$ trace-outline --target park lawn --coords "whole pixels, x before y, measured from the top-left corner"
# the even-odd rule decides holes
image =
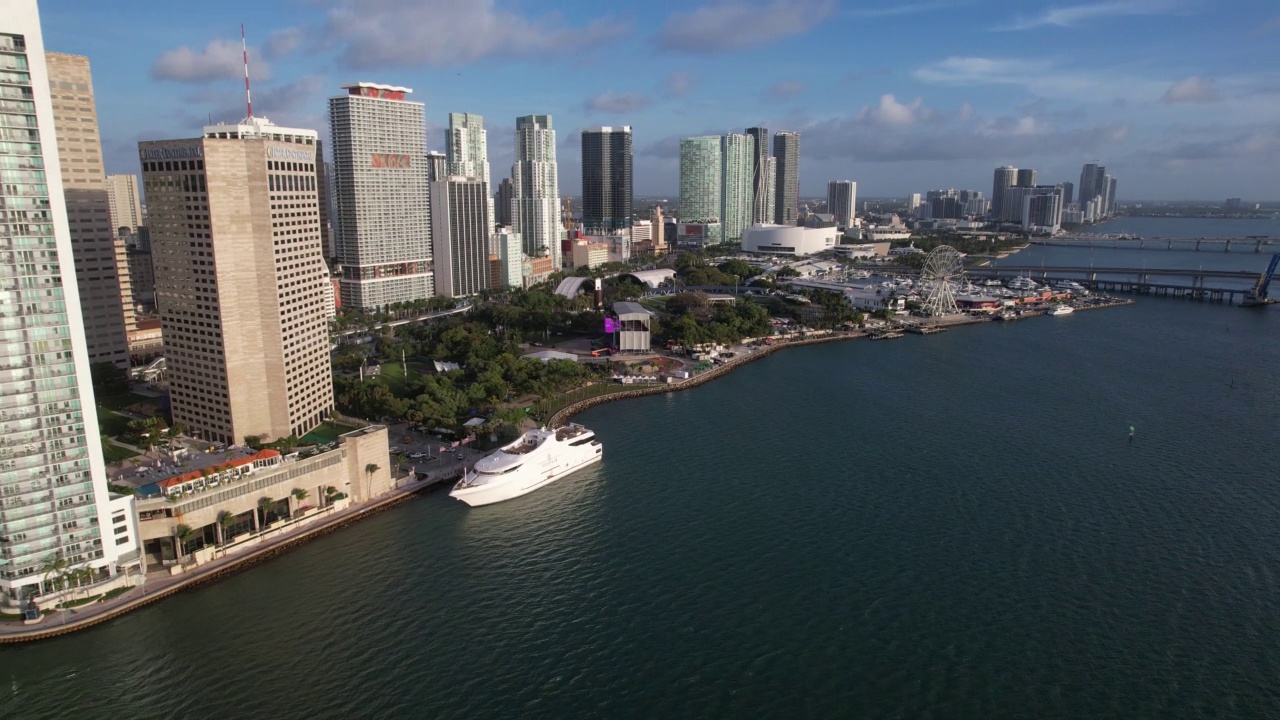
[[[381,366],[380,377],[397,397],[406,397],[408,383],[405,376],[404,369],[400,362],[384,362]],[[427,367],[423,362],[409,361],[407,365],[411,377],[430,373]]]
[[[300,439],[301,444],[306,445],[315,445],[326,444],[335,441],[339,435],[354,431],[358,429],[357,427],[331,422],[325,422]]]
[[[100,434],[106,435],[112,437],[120,437],[126,434],[128,430],[128,425],[130,418],[114,413],[110,408],[99,403],[97,407],[99,430]]]
[[[110,443],[103,443],[103,449],[104,457],[107,464],[112,464],[117,463],[130,458],[135,457],[139,454],[126,448],[120,447]]]

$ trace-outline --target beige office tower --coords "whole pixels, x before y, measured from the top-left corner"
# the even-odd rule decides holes
[[[110,215],[89,61],[85,56],[48,52],[46,56],[53,113],[72,247],[72,252],[85,328],[90,363],[110,362],[123,369],[129,369],[128,333],[136,328],[125,242],[116,238]]]
[[[201,139],[139,142],[156,280],[156,295],[165,343],[173,418],[197,437],[236,444],[252,435],[273,439],[293,435],[301,437],[325,420],[334,407],[326,310],[330,295],[321,239],[315,130],[280,128],[264,118],[249,117],[238,124],[207,126]]]
[[[123,228],[127,228],[129,233],[135,233],[143,223],[142,209],[137,176],[132,174],[106,175],[106,186],[112,227],[117,235],[126,234],[119,231]]]

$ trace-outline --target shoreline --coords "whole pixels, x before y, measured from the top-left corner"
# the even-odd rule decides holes
[[[147,581],[135,586],[117,599],[101,606],[85,605],[71,612],[93,615],[56,625],[51,614],[38,624],[0,623],[0,645],[35,642],[89,629],[182,592],[189,591],[243,571],[288,552],[307,542],[344,528],[368,517],[404,503],[453,477],[441,476],[407,483],[366,504],[347,508],[326,519],[272,540],[266,545],[243,555],[217,559],[196,570],[171,579],[153,580],[151,584],[161,586],[152,592],[147,592]],[[140,586],[143,594],[136,594]]]

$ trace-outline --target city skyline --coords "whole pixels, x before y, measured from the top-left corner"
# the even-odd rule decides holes
[[[1266,200],[1280,182],[1280,170],[1266,160],[1280,148],[1280,67],[1271,49],[1280,31],[1280,14],[1258,1],[1223,8],[1163,2],[1066,3],[1035,10],[994,2],[976,2],[963,13],[941,13],[931,3],[850,8],[828,0],[781,0],[642,9],[627,17],[572,0],[531,11],[482,4],[455,9],[435,3],[385,2],[359,13],[345,0],[262,7],[236,1],[210,8],[166,7],[162,13],[70,1],[44,8],[51,50],[88,55],[94,61],[107,173],[136,173],[130,150],[139,139],[188,135],[209,121],[234,121],[244,115],[238,24],[247,17],[256,114],[328,135],[324,102],[330,87],[362,80],[417,86],[427,105],[427,147],[443,150],[442,133],[450,111],[483,114],[494,134],[489,163],[504,169],[513,161],[509,142],[517,116],[542,113],[560,118],[558,146],[565,195],[579,195],[580,128],[626,124],[635,128],[635,195],[674,195],[678,184],[678,138],[740,131],[753,126],[792,129],[802,134],[800,195],[819,198],[830,179],[857,179],[865,197],[903,196],[927,187],[976,186],[998,165],[1037,168],[1042,182],[1074,181],[1083,163],[1098,160],[1126,181],[1126,199],[1207,199],[1230,196]],[[842,39],[854,32],[866,36],[874,65],[851,70]],[[119,44],[118,38],[143,21],[152,30],[139,43]],[[582,63],[584,55],[607,43],[614,63]],[[715,82],[730,71],[755,78],[750,84]],[[404,28],[405,42],[384,42],[384,28]],[[613,64],[641,68],[620,75]]]

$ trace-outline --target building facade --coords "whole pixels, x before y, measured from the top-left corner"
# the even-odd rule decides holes
[[[680,201],[678,217],[680,222],[718,222],[722,211],[721,194],[723,184],[722,175],[723,171],[721,138],[717,136],[701,136],[680,139]],[[721,239],[707,239],[717,244]]]
[[[9,251],[0,254],[0,428],[0,601],[6,612],[16,613],[36,594],[54,592],[59,581],[43,568],[59,560],[72,568],[90,570],[94,583],[116,577],[141,561],[132,496],[110,495],[90,375],[90,365],[68,221],[50,85],[37,7],[34,0],[0,0],[0,126],[5,141],[0,143],[0,206],[0,235]]]
[[[436,294],[445,297],[459,297],[473,295],[490,288],[489,250],[490,246],[488,184],[478,177],[451,176],[431,184],[431,191]]]
[[[785,225],[795,225],[799,217],[798,178],[800,143],[799,132],[782,131],[774,134],[773,155],[776,161],[775,202],[775,223]]]
[[[491,190],[490,168],[487,156],[487,132],[484,127],[482,115],[470,113],[449,113],[449,126],[446,130],[446,144],[448,168],[448,175],[476,178],[484,183],[486,197]],[[487,238],[492,232],[495,218],[491,199],[486,204],[488,214],[485,234]],[[432,182],[443,178],[433,177]]]
[[[239,443],[249,436],[275,438],[304,435],[325,420],[334,408],[327,316],[329,278],[321,241],[315,130],[280,128],[264,118],[247,118],[238,124],[206,126],[202,138],[139,142],[156,284],[156,298],[165,341],[173,422],[184,424],[192,436],[225,443]]]
[[[767,127],[753,127],[746,130],[746,134],[753,139],[754,147],[752,158],[752,183],[753,195],[751,224],[771,224],[774,220],[775,214],[774,188],[776,180],[776,162],[770,153],[770,135]]]
[[[745,134],[731,133],[721,137],[721,154],[723,163],[720,218],[724,234],[723,242],[739,242],[744,229],[751,226],[754,204],[753,176],[754,138]]]
[[[1008,190],[1016,185],[1018,170],[1010,165],[996,168],[994,172],[990,211],[992,217],[998,221],[1005,216],[1005,196]]]
[[[503,178],[499,184],[494,205],[495,219],[495,225],[510,228],[512,224],[512,202],[514,195],[513,185],[510,178]]]
[[[515,160],[512,170],[512,228],[522,236],[525,254],[534,257],[550,257],[555,268],[563,266],[561,242],[560,200],[558,190],[558,168],[556,158],[556,137],[550,115],[530,115],[517,118],[515,137]]]
[[[1035,187],[1037,179],[1037,172],[1033,169],[1022,168],[1017,170],[1016,182],[1016,186],[1026,188]]]
[[[498,228],[492,237],[491,254],[497,255],[501,268],[501,288],[522,287],[522,242],[519,234],[508,228]]]
[[[46,57],[61,172],[82,314],[84,319],[90,363],[109,362],[122,369],[129,369],[128,333],[137,328],[129,280],[127,253],[124,241],[118,238],[111,219],[109,197],[105,178],[89,60],[83,56],[47,52]]]
[[[126,234],[120,230],[127,227],[129,233],[135,233],[144,222],[137,176],[133,174],[118,174],[116,175],[107,175],[105,181],[112,227],[117,235]]]
[[[856,202],[857,186],[855,181],[829,181],[828,186],[828,213],[832,214],[837,225],[841,227],[848,227],[852,222],[856,214]]]
[[[633,149],[631,126],[607,127],[584,129],[581,134],[582,172],[582,223],[585,234],[601,234],[630,229],[632,225]]]
[[[342,307],[368,310],[383,308],[392,304],[424,299],[434,295],[431,232],[428,192],[429,173],[425,145],[424,104],[406,100],[409,88],[362,82],[343,86],[345,94],[329,99],[334,175],[333,192],[337,215],[336,231]]]

